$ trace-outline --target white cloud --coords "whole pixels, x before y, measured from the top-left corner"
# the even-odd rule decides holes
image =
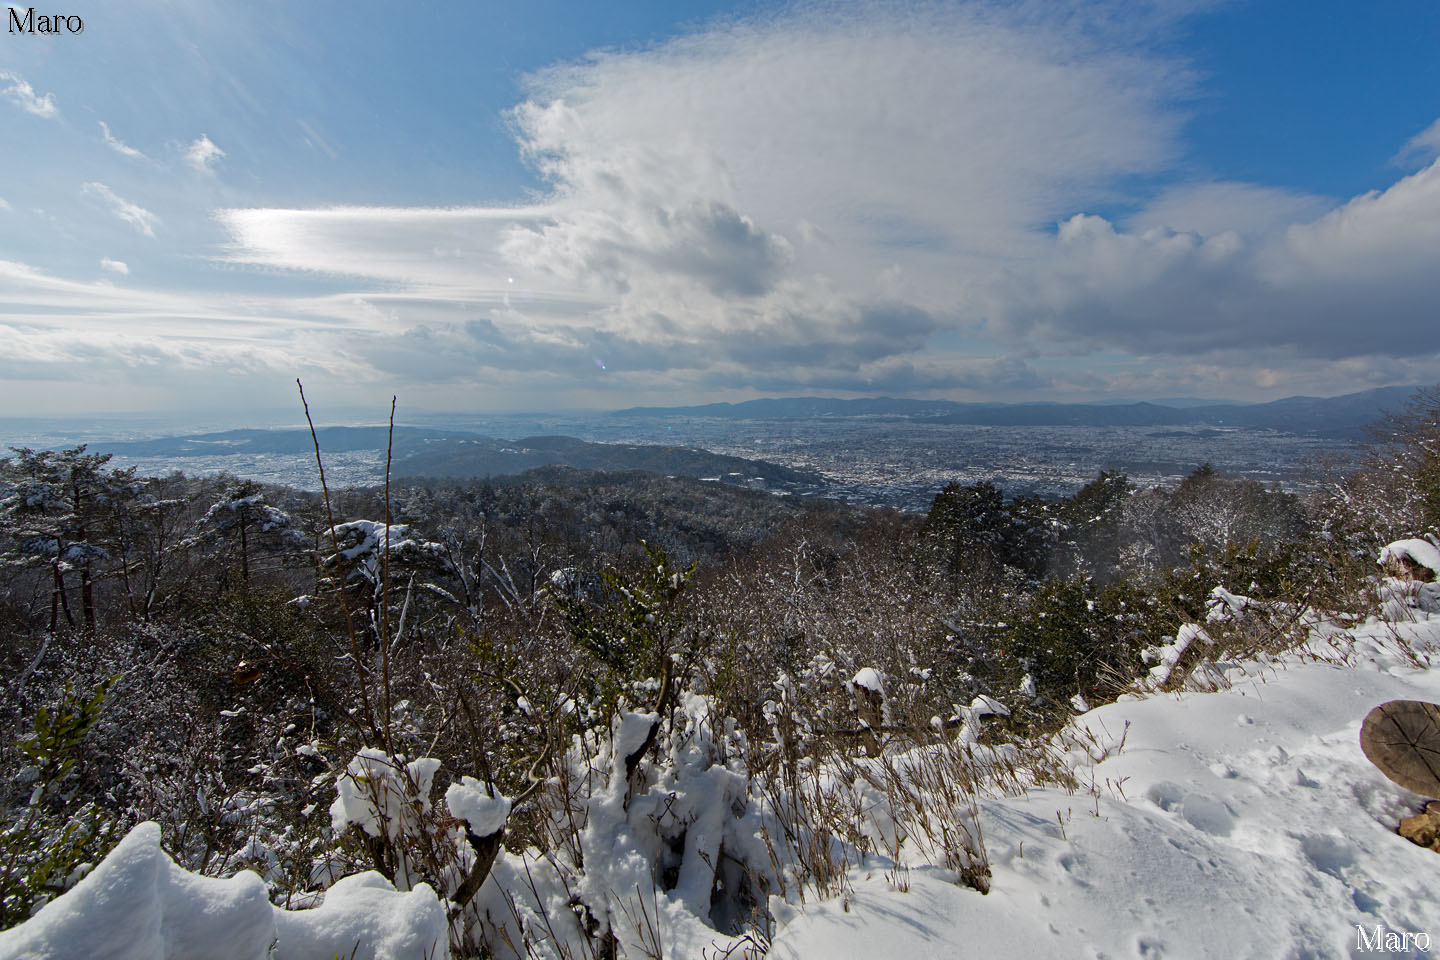
[[[1063,28],[1049,29],[1005,7],[930,5],[895,12],[857,4],[839,8],[807,7],[758,22],[733,22],[641,52],[602,54],[539,74],[511,118],[522,148],[551,184],[544,202],[515,209],[230,210],[218,215],[232,236],[231,261],[367,276],[423,298],[514,310],[534,337],[610,350],[646,370],[679,363],[760,378],[803,369],[863,388],[886,358],[914,358],[934,334],[958,323],[957,305],[968,286],[1003,262],[1036,256],[1048,243],[1041,227],[1089,200],[1108,198],[1115,178],[1159,170],[1174,154],[1177,122],[1164,105],[1186,82],[1182,72],[1091,29],[1070,30],[1096,7],[1080,4]]]
[[[208,173],[213,171],[213,165],[226,155],[224,151],[211,141],[207,136],[202,134],[199,138],[192,142],[185,148],[183,156],[186,163],[195,170],[202,173]]]
[[[1334,206],[1333,200],[1289,190],[1239,182],[1202,182],[1171,187],[1126,221],[1126,228],[1138,231],[1161,229],[1210,237],[1229,232],[1250,236],[1269,234],[1297,222],[1304,222],[1321,216]]]
[[[128,265],[124,262],[107,258],[100,259],[100,266],[104,270],[124,276],[129,275],[130,271]]]
[[[153,213],[120,197],[104,184],[92,181],[84,184],[82,188],[83,193],[95,196],[107,204],[114,215],[133,226],[136,230],[148,237],[154,237],[154,226],[159,220]]]
[[[413,285],[430,290],[443,288],[459,296],[476,289],[508,293],[507,269],[498,252],[505,228],[552,215],[547,208],[447,208],[334,207],[318,209],[231,209],[217,211],[216,218],[232,237],[226,260],[321,273],[345,274]]]
[[[0,211],[4,211],[9,212],[13,210],[12,205],[4,198],[0,196]]]
[[[1209,235],[1158,228],[1125,232],[1101,217],[1076,215],[1061,224],[1052,252],[1037,260],[1011,269],[981,292],[979,299],[993,332],[1021,341],[1050,343],[1065,349],[1121,349],[1134,354],[1244,353],[1263,348],[1320,358],[1433,356],[1440,348],[1440,325],[1434,322],[1434,305],[1440,301],[1440,160],[1384,190],[1361,195],[1319,217],[1247,237],[1232,231]]]
[[[362,379],[373,378],[374,370],[347,357],[337,319],[344,311],[331,304],[319,309],[302,301],[208,291],[201,293],[164,292],[102,281],[72,281],[20,262],[0,260],[0,297],[8,306],[0,320],[0,379],[63,376],[102,380],[109,375],[125,377],[124,371],[165,369],[203,371],[216,375],[238,372],[316,370]]]
[[[1438,118],[1424,130],[1412,137],[1397,154],[1393,161],[1401,164],[1417,160],[1427,162],[1440,156],[1440,118]]]
[[[128,145],[112,135],[108,125],[103,121],[98,121],[99,125],[102,130],[103,139],[107,146],[121,155],[136,159],[149,159],[141,151]]]
[[[757,20],[728,22],[647,50],[597,54],[535,75],[510,120],[521,150],[545,178],[546,190],[512,206],[217,210],[227,265],[299,272],[325,295],[205,297],[74,283],[17,268],[0,274],[11,334],[34,355],[80,356],[92,331],[125,362],[217,370],[226,362],[214,343],[234,343],[240,370],[316,364],[358,385],[397,379],[416,401],[455,406],[478,396],[534,404],[756,391],[897,392],[1020,398],[1106,393],[1254,396],[1260,390],[1327,392],[1440,376],[1440,326],[1428,321],[1440,294],[1440,173],[1433,167],[1344,204],[1271,185],[1187,179],[1178,163],[1182,105],[1194,78],[1156,54],[1128,4],[1025,4],[809,5]],[[97,182],[84,189],[149,236],[155,217]],[[1092,216],[1135,203],[1126,185],[1159,181],[1170,184],[1130,216]],[[204,172],[224,154],[205,136],[182,150]]]
[[[27,112],[42,118],[55,118],[60,114],[52,94],[37,95],[32,86],[18,75],[0,70],[0,85],[8,82],[8,86],[0,86],[0,95],[4,95]]]

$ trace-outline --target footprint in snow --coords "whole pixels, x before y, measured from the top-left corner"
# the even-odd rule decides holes
[[[1186,794],[1182,802],[1181,813],[1184,819],[1199,830],[1215,836],[1228,836],[1234,828],[1235,817],[1223,802],[1202,794]]]
[[[1178,812],[1182,818],[1198,830],[1216,836],[1228,836],[1234,828],[1235,816],[1226,804],[1204,794],[1185,791],[1183,787],[1171,781],[1157,781],[1145,791],[1145,797],[1165,812]]]
[[[1145,797],[1165,812],[1171,812],[1180,804],[1184,797],[1184,789],[1178,784],[1171,781],[1162,780],[1154,782],[1145,792]]]
[[[1343,872],[1355,863],[1355,848],[1345,840],[1323,835],[1310,835],[1299,838],[1302,852],[1315,868],[1344,882]]]
[[[1157,960],[1165,955],[1164,944],[1160,939],[1154,937],[1141,935],[1137,940],[1136,947],[1138,956],[1147,960]]]

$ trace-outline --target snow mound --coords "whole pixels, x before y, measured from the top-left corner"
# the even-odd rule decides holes
[[[320,908],[289,912],[271,905],[261,877],[247,871],[225,880],[205,877],[182,870],[160,847],[160,825],[149,822],[137,825],[92,872],[65,895],[46,905],[24,924],[0,933],[0,960],[311,960],[338,955],[363,960],[444,957],[449,933],[443,909],[431,889],[422,885],[408,893],[398,893],[379,873],[366,873],[340,880],[328,892]]]
[[[1440,580],[1440,549],[1428,541],[1420,539],[1405,539],[1390,543],[1382,549],[1379,559],[1381,564],[1399,563],[1407,559],[1417,565],[1430,570],[1433,576]]]
[[[7,960],[182,960],[266,960],[275,937],[274,909],[270,904],[264,882],[255,873],[243,872],[225,881],[198,876],[179,869],[160,847],[160,825],[149,822],[137,825],[94,870],[65,895],[49,903],[22,925],[0,934],[0,958]]]
[[[405,960],[420,958],[442,959],[448,955],[448,925],[444,910],[429,886],[422,884],[403,894],[378,873],[371,871],[340,879],[327,892],[323,904],[313,909],[295,912],[274,908],[274,919],[278,940],[273,960],[307,960],[336,956],[358,960]]]

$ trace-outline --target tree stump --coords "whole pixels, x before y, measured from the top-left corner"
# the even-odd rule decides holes
[[[1360,743],[1365,756],[1392,781],[1419,794],[1440,799],[1440,704],[1419,701],[1395,700],[1379,705],[1369,713],[1362,724]]]

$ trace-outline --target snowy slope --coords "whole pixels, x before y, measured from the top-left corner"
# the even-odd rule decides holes
[[[1343,957],[1376,955],[1362,944],[1383,933],[1440,935],[1440,857],[1395,835],[1399,818],[1419,811],[1424,799],[1393,784],[1366,760],[1357,744],[1361,720],[1372,707],[1390,699],[1440,700],[1440,671],[1423,666],[1440,653],[1440,616],[1390,605],[1410,622],[1371,621],[1347,633],[1330,624],[1316,629],[1307,648],[1273,660],[1226,665],[1228,690],[1124,699],[1078,717],[1073,759],[1088,790],[1033,789],[1026,796],[985,800],[981,820],[993,873],[988,896],[953,882],[953,875],[918,861],[901,870],[879,856],[850,873],[850,894],[796,911],[772,898],[779,925],[770,956],[805,960],[988,957],[1122,958]],[[444,953],[445,915],[428,887],[400,894],[375,874],[360,874],[332,887],[321,909],[296,913],[270,907],[258,877],[211,880],[186,873],[160,852],[156,826],[142,824],[83,882],[20,927],[0,934],[0,958],[220,958],[344,956],[399,958]],[[678,960],[720,955],[706,926],[676,897],[662,897],[667,957]],[[616,856],[586,882],[599,882],[624,856]],[[1409,950],[1385,955],[1426,956],[1412,939]]]
[[[1357,740],[1362,719],[1375,704],[1398,698],[1440,701],[1440,671],[1412,667],[1394,641],[1397,634],[1421,650],[1440,651],[1440,622],[1419,614],[1421,622],[1393,626],[1373,621],[1338,643],[1349,663],[1319,662],[1301,655],[1230,668],[1230,690],[1127,700],[1092,710],[1078,720],[1103,745],[1125,741],[1120,753],[1082,767],[1082,780],[1095,782],[1098,795],[1048,790],[985,803],[982,821],[994,876],[989,896],[953,884],[933,868],[912,869],[908,893],[887,882],[885,861],[852,874],[854,897],[813,906],[778,932],[771,955],[778,958],[1110,957],[1358,957],[1357,924],[1372,941],[1377,923],[1396,933],[1430,933],[1440,954],[1440,857],[1395,835],[1398,819],[1419,811],[1424,799],[1391,783],[1364,758]],[[1341,660],[1331,643],[1315,641],[1310,652]]]

